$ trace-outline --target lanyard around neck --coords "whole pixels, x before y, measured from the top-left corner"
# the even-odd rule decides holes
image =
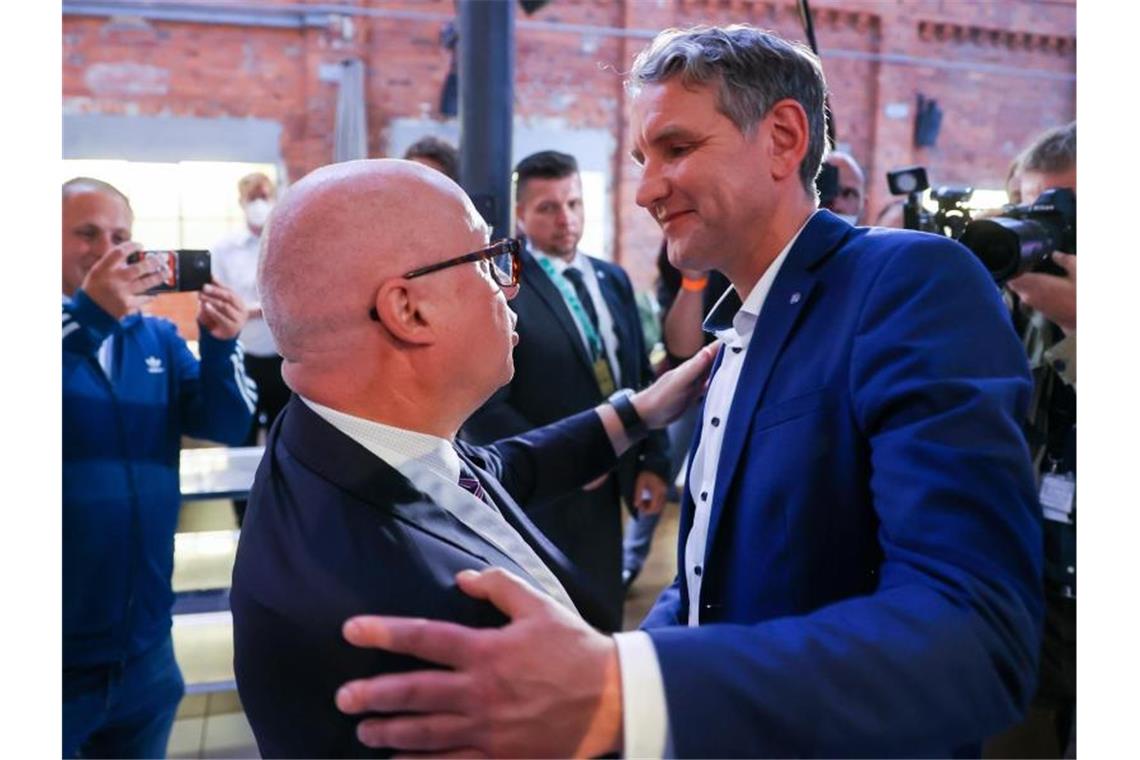
[[[535,258],[540,266],[560,292],[570,309],[572,314],[584,332],[591,351],[591,358],[597,358],[602,352],[602,344],[601,339],[588,316],[575,290],[565,277],[559,275],[551,261],[547,257],[537,256]]]

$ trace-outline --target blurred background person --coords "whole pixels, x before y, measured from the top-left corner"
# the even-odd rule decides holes
[[[862,224],[866,194],[866,182],[864,172],[854,157],[844,151],[832,150],[823,162],[836,168],[838,175],[838,182],[835,196],[820,205],[835,213],[852,225]]]
[[[200,360],[195,359],[171,322],[139,313],[149,299],[145,292],[163,279],[158,264],[147,258],[128,264],[128,257],[144,248],[131,240],[133,214],[128,199],[113,186],[92,178],[76,178],[62,185],[62,288],[63,721],[63,757],[162,757],[184,686],[171,640],[173,541],[180,505],[179,462],[182,434],[236,444],[246,435],[255,405],[255,391],[243,371],[236,338],[246,319],[245,306],[237,295],[220,285],[206,285],[199,297]]]
[[[256,383],[258,391],[255,415],[247,434],[241,443],[247,446],[258,445],[262,431],[267,431],[288,400],[290,392],[281,375],[282,360],[263,317],[256,281],[256,271],[262,233],[276,198],[275,184],[264,174],[257,172],[242,177],[238,182],[239,200],[245,220],[245,228],[220,240],[212,249],[212,269],[215,279],[238,294],[246,305],[246,321],[240,335],[246,372]],[[234,500],[234,510],[239,527],[244,517],[246,500]]]
[[[1052,259],[1061,273],[1029,272],[1009,280],[1008,289],[1015,295],[1013,319],[1025,345],[1034,381],[1034,398],[1026,425],[1027,437],[1038,473],[1044,533],[1046,615],[1037,691],[1024,721],[992,742],[985,751],[988,757],[1075,757],[1076,732],[1076,260],[1072,252],[1055,252]],[[1058,188],[1076,191],[1076,122],[1042,132],[1014,161],[1010,167],[1011,202],[1032,203],[1047,189]]]
[[[459,156],[457,148],[445,140],[432,136],[426,136],[416,141],[405,151],[404,158],[417,162],[441,172],[457,183],[459,182]]]

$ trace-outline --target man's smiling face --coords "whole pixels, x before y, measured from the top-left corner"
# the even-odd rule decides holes
[[[636,197],[637,203],[648,210],[660,224],[666,238],[670,263],[677,267],[697,270],[724,269],[721,263],[754,251],[773,203],[774,189],[766,148],[770,126],[768,118],[762,119],[750,135],[742,134],[733,121],[717,109],[717,82],[687,88],[677,76],[663,82],[644,85],[635,97],[632,109],[633,157],[644,168]]]

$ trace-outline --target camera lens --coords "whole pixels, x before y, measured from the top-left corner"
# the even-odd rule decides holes
[[[1046,226],[1033,221],[1002,217],[976,220],[968,224],[959,241],[975,254],[991,274],[996,282],[1000,284],[1015,276],[1029,271],[1051,254],[1055,244]]]

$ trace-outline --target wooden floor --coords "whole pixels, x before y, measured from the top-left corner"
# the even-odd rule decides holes
[[[676,573],[676,552],[679,522],[679,509],[677,504],[671,503],[666,505],[664,514],[657,527],[646,563],[641,573],[631,587],[625,603],[623,626],[625,630],[635,629],[651,607],[661,590],[672,582]]]

